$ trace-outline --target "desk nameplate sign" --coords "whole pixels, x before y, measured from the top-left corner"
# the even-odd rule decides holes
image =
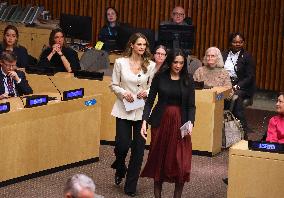
[[[31,96],[27,96],[26,99],[26,103],[25,107],[28,108],[40,106],[45,105],[48,103],[48,95],[35,95]]]
[[[62,100],[65,101],[74,99],[81,98],[84,96],[84,88],[80,88],[78,89],[71,90],[65,91],[63,92],[63,96]]]
[[[8,102],[4,103],[1,103],[0,106],[0,114],[9,112],[10,110],[10,103]]]
[[[282,144],[271,142],[252,141],[248,141],[248,148],[251,150],[263,151],[268,152],[280,153],[284,153],[284,144]]]

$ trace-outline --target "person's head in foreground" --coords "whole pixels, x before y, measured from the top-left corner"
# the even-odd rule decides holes
[[[95,185],[92,179],[89,177],[83,174],[76,174],[67,180],[64,190],[64,198],[95,198]]]

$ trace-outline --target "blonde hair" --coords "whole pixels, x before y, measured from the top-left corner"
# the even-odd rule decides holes
[[[205,53],[205,55],[203,59],[203,62],[206,67],[208,65],[206,56],[209,52],[210,51],[214,51],[216,53],[217,59],[216,63],[216,67],[221,68],[225,67],[224,66],[224,63],[222,55],[220,51],[217,47],[211,47],[207,49]]]

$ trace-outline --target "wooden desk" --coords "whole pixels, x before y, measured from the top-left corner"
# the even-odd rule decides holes
[[[198,151],[204,152],[204,154],[213,155],[217,154],[221,151],[222,141],[223,116],[224,103],[224,99],[230,94],[231,89],[223,87],[215,87],[211,89],[196,90],[195,93],[196,113],[195,122],[192,134],[192,149]]]
[[[103,81],[95,80],[78,79],[73,77],[73,74],[65,73],[57,73],[55,76],[51,77],[52,80],[59,90],[62,91],[70,89],[74,89],[83,87],[85,90],[85,95],[100,94],[102,95],[102,101],[101,106],[102,110],[101,115],[101,140],[104,141],[113,142],[115,139],[115,118],[111,115],[111,111],[114,103],[117,97],[110,91],[109,86],[111,82],[111,77],[107,76],[104,76]]]
[[[80,161],[99,157],[100,132],[101,116],[101,95],[93,95],[78,99],[69,101],[53,101],[47,105],[39,107],[20,109],[0,115],[0,157],[0,182],[44,170],[69,164]],[[97,99],[97,104],[90,106],[86,106],[84,102],[92,99]],[[23,104],[20,98],[13,98],[18,101],[19,106]]]
[[[284,184],[284,156],[283,154],[264,152],[248,150],[248,142],[243,140],[230,147],[229,156],[228,189],[227,194],[228,198],[278,198],[283,197],[284,193],[283,182]]]

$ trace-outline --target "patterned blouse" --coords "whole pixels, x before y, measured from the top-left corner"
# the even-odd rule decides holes
[[[220,68],[216,67],[214,68],[210,68],[206,66],[202,66],[197,69],[194,74],[193,77],[195,81],[204,81],[204,85],[207,86],[220,87],[229,86],[227,87],[232,87],[232,86],[229,74],[224,68]]]

